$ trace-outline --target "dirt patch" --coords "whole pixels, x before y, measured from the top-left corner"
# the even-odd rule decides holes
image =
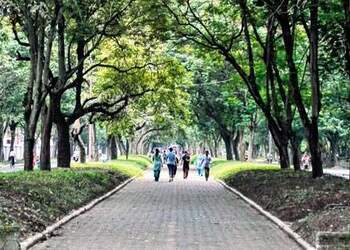
[[[309,173],[305,172],[283,171],[270,171],[259,170],[255,171],[243,171],[224,179],[227,184],[239,190],[245,195],[282,220],[290,224],[295,231],[311,244],[315,244],[316,233],[320,231],[343,231],[350,230],[350,182],[344,179],[327,175],[318,179],[312,179]]]

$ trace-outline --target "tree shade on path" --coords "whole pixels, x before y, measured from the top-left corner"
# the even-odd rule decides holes
[[[55,236],[46,241],[35,246],[34,250],[49,249],[100,249],[225,249],[300,249],[298,245],[276,226],[240,199],[229,192],[217,182],[211,181],[207,182],[203,179],[199,179],[191,172],[188,180],[182,180],[182,174],[179,170],[177,178],[173,183],[168,183],[166,178],[167,173],[163,170],[161,181],[157,183],[153,182],[151,172],[147,173],[145,178],[139,179],[131,183],[119,192],[86,213],[73,220],[57,232]]]

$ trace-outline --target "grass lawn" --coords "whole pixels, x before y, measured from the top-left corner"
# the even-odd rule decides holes
[[[147,159],[140,157],[133,156],[127,161],[123,159],[106,163],[98,163],[76,164],[70,169],[55,169],[50,172],[42,172],[42,171],[6,173],[0,174],[0,225],[4,225],[15,224],[19,226],[21,239],[25,238],[31,234],[44,230],[46,226],[51,224],[71,211],[84,205],[117,186],[130,177],[142,174],[143,170],[151,163]]]
[[[348,180],[332,176],[326,175],[322,178],[312,179],[310,172],[295,172],[292,170],[280,170],[277,165],[272,165],[248,163],[228,162],[222,162],[214,163],[212,172],[215,177],[221,179],[231,186],[237,189],[279,218],[291,225],[292,228],[311,244],[315,244],[315,236],[318,231],[350,231],[350,184]]]

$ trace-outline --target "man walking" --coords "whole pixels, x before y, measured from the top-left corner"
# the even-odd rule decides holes
[[[175,174],[176,162],[176,156],[174,152],[172,147],[170,147],[166,157],[167,161],[167,164],[169,172],[169,182],[172,182],[174,178]]]

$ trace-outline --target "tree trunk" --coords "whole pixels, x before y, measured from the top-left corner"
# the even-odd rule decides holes
[[[319,138],[318,125],[316,121],[313,121],[308,132],[308,141],[310,152],[311,157],[312,173],[313,178],[317,178],[322,176],[323,174],[323,169],[322,164],[320,147],[319,142]]]
[[[117,139],[118,146],[120,150],[121,155],[122,154],[126,154],[126,148],[124,144],[120,135],[116,136],[116,141]]]
[[[26,123],[26,125],[24,129],[24,170],[27,171],[32,171],[34,167],[34,148],[35,140],[34,136],[32,136]]]
[[[219,143],[217,139],[215,137],[214,139],[214,157],[217,158],[218,156],[218,145]]]
[[[288,150],[288,135],[284,134],[280,131],[275,128],[269,123],[269,129],[271,133],[273,139],[278,150],[280,159],[280,163],[281,169],[288,169],[290,168],[290,164]]]
[[[250,134],[249,132],[249,136],[248,153],[248,159],[246,160],[251,161],[253,160],[253,153],[254,143],[255,131],[254,127],[251,127],[249,130]]]
[[[4,153],[3,138],[4,140],[4,124],[0,119],[0,162],[4,161],[5,160]]]
[[[110,159],[113,160],[117,160],[118,156],[117,148],[116,139],[114,135],[112,135],[112,137],[111,135],[109,139],[110,155]]]
[[[77,138],[75,139],[79,148],[80,152],[80,163],[86,163],[86,149],[82,139],[80,135],[77,135]]]
[[[246,147],[244,141],[244,134],[242,131],[239,135],[239,158],[240,160],[244,160],[245,154],[245,149]]]
[[[278,147],[280,160],[280,164],[282,169],[289,169],[290,165],[289,159],[288,148],[288,143],[285,145],[280,145],[282,146]]]
[[[297,171],[301,170],[300,163],[300,156],[299,143],[295,135],[292,135],[291,139],[290,140],[292,155],[293,166],[295,171]]]
[[[11,121],[9,125],[10,131],[10,135],[11,139],[10,144],[10,151],[14,150],[14,146],[16,133],[17,124],[18,124],[17,122]]]
[[[311,120],[308,131],[309,144],[311,157],[312,168],[312,172],[313,178],[321,177],[323,174],[323,170],[321,156],[321,152],[319,142],[319,138],[318,123],[319,113],[321,109],[321,102],[320,83],[319,79],[318,56],[319,41],[318,34],[318,7],[319,3],[318,0],[311,0],[310,11],[310,67],[311,89],[312,108],[311,113],[312,113]]]
[[[95,124],[89,124],[89,160],[92,161],[98,161],[98,149],[96,143],[96,128]]]
[[[222,138],[224,142],[226,151],[226,159],[229,160],[233,160],[232,147],[232,140],[231,136],[227,135],[223,133],[222,134]]]
[[[57,167],[66,168],[70,168],[71,155],[70,148],[70,140],[69,125],[65,123],[57,123],[58,142],[57,143],[58,150],[57,163]]]
[[[336,157],[337,153],[338,149],[337,151],[338,140],[337,135],[330,135],[328,139],[330,143],[330,167],[334,167],[336,164]]]
[[[234,154],[235,160],[238,161],[241,159],[240,156],[239,149],[238,151],[240,137],[242,132],[238,131],[236,136],[234,138],[232,144],[232,150]]]
[[[40,169],[50,171],[51,169],[51,160],[50,162],[51,156],[51,147],[50,143],[52,128],[53,123],[52,119],[52,115],[51,108],[47,108],[45,105],[42,109],[41,119],[42,119],[41,141],[40,162]]]
[[[129,147],[130,149],[129,144],[129,139],[126,139],[125,153],[126,159],[127,161],[129,157]]]
[[[345,20],[344,26],[345,44],[346,49],[345,52],[345,61],[346,59],[345,65],[345,69],[347,73],[349,78],[350,78],[350,1],[348,0],[343,0],[343,4]]]

